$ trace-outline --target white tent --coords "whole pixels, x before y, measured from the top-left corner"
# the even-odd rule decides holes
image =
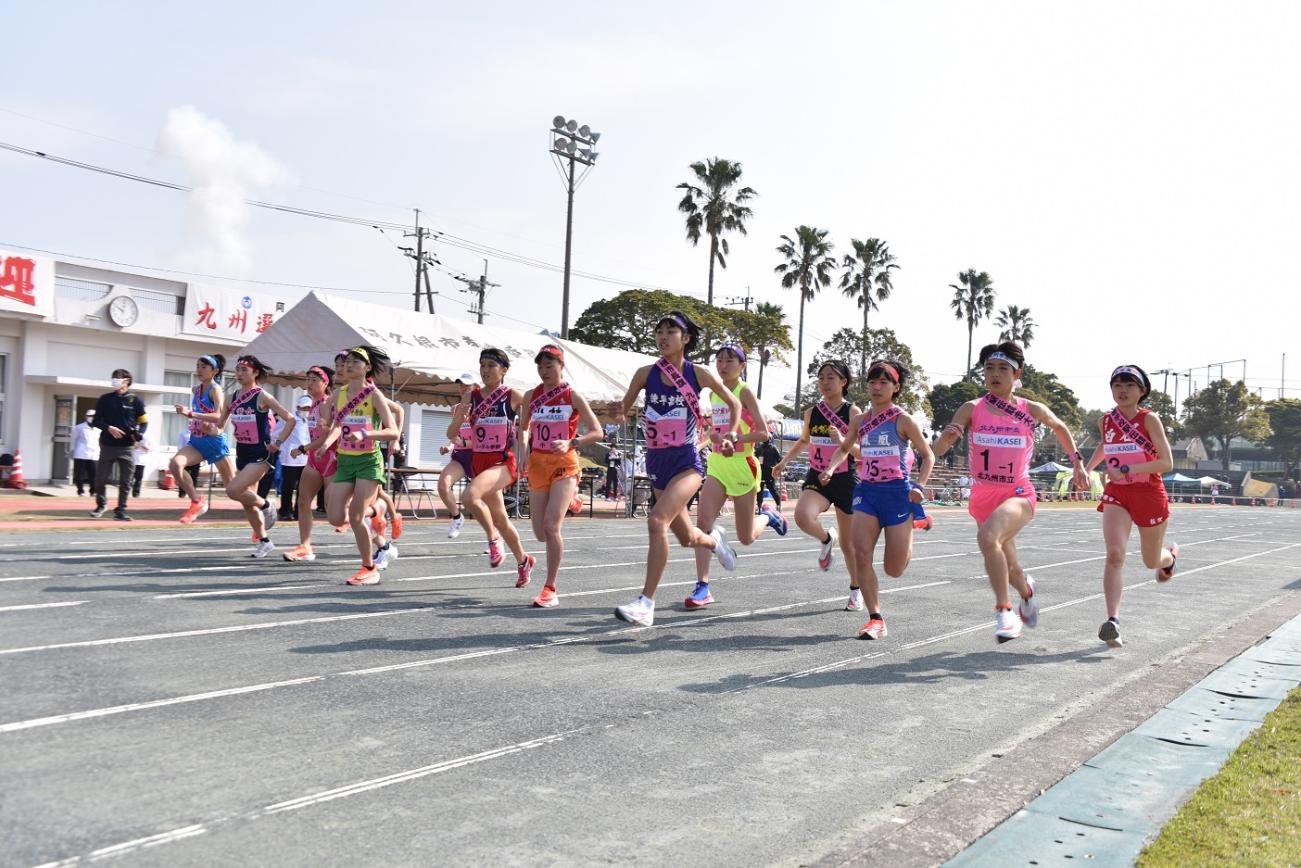
[[[485,347],[498,347],[513,359],[505,382],[516,388],[532,388],[538,381],[533,359],[541,345],[554,342],[566,350],[566,379],[592,403],[621,400],[636,369],[654,361],[651,356],[553,339],[524,330],[477,324],[438,315],[422,314],[315,292],[303,298],[243,350],[256,356],[273,370],[270,382],[301,384],[309,367],[320,364],[330,365],[337,351],[365,342],[383,348],[395,363],[391,381],[380,385],[396,389],[398,401],[452,405],[459,398],[454,378],[467,371],[477,377],[479,351]]]

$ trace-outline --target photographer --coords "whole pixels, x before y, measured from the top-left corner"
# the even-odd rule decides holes
[[[94,489],[97,505],[90,515],[98,519],[107,509],[106,487],[108,479],[116,465],[118,475],[118,503],[113,517],[119,521],[132,521],[125,511],[133,478],[135,444],[142,440],[147,426],[147,418],[143,401],[129,391],[133,380],[129,372],[124,369],[116,369],[112,374],[113,391],[99,397],[92,426],[99,429],[100,456],[97,465]]]

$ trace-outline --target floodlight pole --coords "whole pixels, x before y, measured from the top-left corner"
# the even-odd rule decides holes
[[[590,127],[558,115],[552,120],[550,153],[568,164],[561,169],[562,181],[566,187],[567,199],[565,258],[563,275],[561,339],[569,338],[569,314],[572,250],[573,207],[576,188],[594,165],[598,155],[594,148],[601,134],[591,131]],[[576,177],[575,163],[581,163],[586,167],[582,175]],[[586,147],[579,151],[580,144]]]
[[[567,181],[567,208],[562,307],[561,338],[567,340],[569,336],[569,314],[573,211],[575,188],[575,159],[574,155],[569,155],[567,160],[568,164]]]

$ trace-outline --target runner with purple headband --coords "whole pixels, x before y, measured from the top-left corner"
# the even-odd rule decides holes
[[[735,569],[735,556],[719,526],[708,534],[692,525],[686,507],[699,488],[704,471],[698,451],[699,436],[710,424],[703,416],[699,394],[702,385],[720,396],[730,413],[730,423],[718,439],[718,452],[729,457],[734,451],[742,405],[710,369],[693,365],[686,357],[699,341],[699,328],[680,311],[670,311],[655,326],[656,343],[662,357],[654,364],[638,369],[621,403],[614,408],[615,419],[622,421],[631,410],[638,396],[645,392],[646,467],[657,496],[648,520],[649,541],[645,582],[642,594],[632,603],[617,607],[614,614],[621,620],[642,626],[654,624],[654,595],[668,560],[668,533],[671,529],[682,546],[713,550],[726,570]]]

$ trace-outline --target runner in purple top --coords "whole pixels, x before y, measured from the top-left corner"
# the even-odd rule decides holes
[[[708,429],[708,422],[701,423],[700,388],[707,387],[720,397],[729,409],[731,425],[720,437],[717,448],[722,455],[733,455],[741,412],[740,402],[708,367],[694,367],[685,357],[699,341],[699,328],[681,312],[671,310],[656,324],[655,335],[661,358],[657,363],[638,369],[621,404],[613,409],[618,420],[625,418],[640,394],[645,393],[646,466],[656,493],[656,503],[648,518],[649,542],[645,583],[642,595],[633,603],[615,608],[617,618],[643,627],[654,624],[654,595],[668,559],[668,532],[670,528],[683,547],[701,547],[713,550],[726,570],[735,569],[735,556],[720,526],[707,534],[692,525],[686,506],[700,487],[704,470],[698,452],[700,433]]]

